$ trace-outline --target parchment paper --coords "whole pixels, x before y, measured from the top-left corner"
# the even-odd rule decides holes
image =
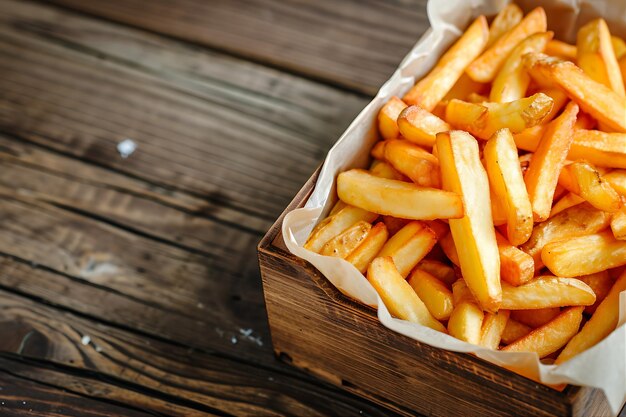
[[[430,0],[427,7],[431,26],[405,58],[391,78],[382,87],[376,96],[358,116],[328,153],[314,191],[304,207],[290,212],[283,221],[283,234],[288,249],[294,254],[308,261],[324,274],[331,283],[345,294],[377,309],[380,322],[392,330],[429,345],[457,352],[471,352],[490,362],[513,369],[529,377],[547,384],[568,383],[599,388],[604,391],[613,413],[617,414],[626,400],[626,291],[620,295],[620,314],[618,328],[599,344],[559,366],[542,364],[535,353],[509,352],[494,351],[464,342],[450,336],[422,326],[392,317],[382,301],[364,276],[349,263],[341,259],[322,256],[301,248],[314,225],[325,216],[336,200],[335,179],[338,173],[354,167],[366,167],[369,161],[369,151],[377,138],[375,119],[378,111],[392,95],[401,96],[420,78],[432,68],[439,57],[462,32],[469,22],[480,14],[493,15],[510,1],[502,0]],[[544,0],[538,1],[524,0],[517,3],[527,12],[540,5],[546,9],[550,30],[555,31],[556,38],[574,43],[577,28],[592,19],[600,16],[606,19],[612,33],[626,37],[626,0]]]

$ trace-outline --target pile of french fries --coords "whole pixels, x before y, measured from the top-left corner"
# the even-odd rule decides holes
[[[489,23],[483,15],[476,19],[442,57],[434,68],[401,98],[392,97],[379,112],[378,123],[381,139],[370,152],[374,160],[369,170],[354,169],[338,174],[337,183],[338,202],[327,217],[315,227],[304,247],[319,254],[344,258],[366,276],[393,316],[445,332],[461,340],[493,349],[535,352],[548,363],[562,363],[599,342],[616,328],[619,312],[619,293],[626,290],[626,42],[610,34],[605,20],[595,19],[579,29],[576,46],[553,39],[553,32],[547,31],[546,13],[540,6],[524,16],[520,8],[510,3]]]

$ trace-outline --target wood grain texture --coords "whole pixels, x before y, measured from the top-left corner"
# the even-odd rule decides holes
[[[57,372],[11,371],[26,377],[92,397],[112,400],[141,409],[167,414],[162,401],[157,401],[154,406],[145,394],[178,406],[170,408],[179,415],[198,415],[202,413],[244,416],[308,415],[312,416],[335,415],[359,415],[359,410],[367,415],[381,416],[386,414],[351,395],[291,374],[267,369],[217,355],[213,355],[143,337],[62,312],[0,290],[0,332],[5,335],[0,342],[0,350],[19,354],[25,357],[63,365],[64,373],[78,376],[74,380]],[[124,390],[117,390],[113,385],[126,386]],[[184,414],[185,408],[195,411]],[[0,369],[6,366],[0,359]],[[90,379],[96,380],[93,386]]]
[[[355,0],[341,1],[325,0],[313,2],[301,0],[270,0],[205,2],[200,0],[153,0],[148,3],[138,0],[113,0],[102,2],[75,0],[52,0],[51,2],[88,13],[205,45],[350,88],[372,95],[393,72],[401,60],[428,26],[426,14],[426,0],[392,1],[369,0],[365,1]]]
[[[5,0],[0,3],[3,23],[0,27],[0,92],[0,129],[66,153],[166,187],[187,191],[201,198],[263,218],[267,222],[274,218],[323,157],[327,149],[363,105],[364,99],[270,70],[258,70],[257,66],[187,47],[178,48],[176,43],[111,25],[103,32],[103,23],[91,22],[72,30],[75,22],[67,14]],[[116,144],[127,136],[140,144],[136,153],[124,161],[117,153]],[[132,49],[109,43],[105,39],[120,39],[133,45]],[[161,54],[150,54],[155,49],[166,51]],[[152,57],[144,60],[138,54]]]

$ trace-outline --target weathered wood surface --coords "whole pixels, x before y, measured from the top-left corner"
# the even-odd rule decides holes
[[[110,2],[110,7],[143,7],[146,21],[131,22],[109,14],[95,1],[67,4],[32,1],[0,0],[0,335],[0,400],[12,406],[0,408],[0,415],[220,415],[394,415],[390,411],[309,376],[275,359],[271,344],[256,257],[256,244],[369,98],[362,92],[374,92],[426,27],[423,0],[412,4],[332,2],[296,5],[254,2],[247,10],[256,22],[244,28],[249,40],[234,39],[235,30],[251,18],[231,13],[234,3],[213,1],[210,17],[200,2]],[[139,144],[135,153],[123,160],[115,147],[127,137]],[[196,19],[176,19],[176,13],[191,13]],[[304,38],[281,35],[297,28]],[[379,44],[388,40],[390,45],[376,53]],[[384,18],[374,31],[369,23]],[[272,12],[279,20],[263,18]],[[18,399],[33,406],[21,408]]]

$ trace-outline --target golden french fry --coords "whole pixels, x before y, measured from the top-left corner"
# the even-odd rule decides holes
[[[418,105],[428,111],[432,111],[440,100],[446,95],[459,79],[467,67],[483,50],[488,40],[489,32],[487,21],[484,16],[480,16],[473,22],[459,39],[440,59],[434,68],[412,88],[403,98],[407,104]]]
[[[364,221],[360,221],[355,224],[340,234],[331,239],[324,245],[320,251],[320,255],[344,258],[347,256],[363,242],[370,231],[372,227],[370,223]]]
[[[431,314],[438,320],[448,320],[453,310],[453,299],[452,292],[448,289],[444,283],[440,281],[432,275],[418,268],[410,274],[408,282],[426,306]]]
[[[386,226],[390,236],[394,235],[401,229],[412,220],[398,218],[391,216],[383,216],[382,219]]]
[[[386,225],[380,221],[373,226],[365,238],[345,259],[356,267],[361,273],[365,273],[369,265],[380,251],[386,242],[388,237],[388,233]]]
[[[428,111],[416,105],[412,105],[404,109],[400,114],[397,121],[402,136],[408,140],[419,145],[432,147],[435,143],[437,133],[451,130],[450,125],[446,122]]]
[[[432,113],[437,115],[439,117],[444,117],[445,113],[445,105],[443,108],[444,112],[440,114],[437,114],[438,108],[441,112],[441,103],[447,104],[448,101],[455,98],[465,100],[472,94],[487,94],[489,89],[489,84],[485,83],[480,83],[473,80],[464,72],[452,88],[440,102]]]
[[[559,88],[546,87],[548,88],[543,88],[538,91],[550,97],[553,101],[553,105],[551,110],[541,123],[545,124],[553,120],[561,111],[569,101],[569,98],[565,92]]]
[[[617,325],[619,313],[619,294],[626,289],[626,273],[623,273],[617,280],[605,298],[600,304],[590,319],[583,327],[579,333],[571,339],[557,358],[555,362],[557,364],[563,363],[585,350],[595,345],[611,333]]]
[[[446,332],[445,327],[431,315],[422,301],[403,277],[399,274],[391,257],[378,257],[373,260],[368,269],[367,276],[369,281],[375,289],[392,315],[398,318],[423,325],[439,331]]]
[[[467,97],[466,101],[471,102],[469,103],[481,104],[488,102],[489,102],[489,97],[480,94],[474,93],[470,93]]]
[[[533,155],[532,153],[529,153],[519,156],[519,162],[522,173],[524,175],[527,170]]]
[[[532,328],[515,320],[511,317],[509,317],[503,332],[501,336],[501,342],[505,344],[509,344],[523,337],[532,331]]]
[[[536,225],[529,240],[521,246],[521,249],[533,257],[535,264],[535,268],[538,269],[543,265],[541,258],[541,252],[546,245],[557,240],[572,238],[592,233],[596,233],[608,227],[610,220],[610,214],[598,210],[587,204],[580,204],[565,210],[559,213],[545,221]]]
[[[468,132],[453,131],[437,134],[437,145],[444,189],[454,191],[462,197],[466,215],[460,219],[450,219],[449,224],[458,255],[463,276],[482,308],[488,311],[497,311],[501,297],[500,280],[500,262],[491,212],[491,204],[489,198],[489,185],[487,175],[481,163],[476,140]]]
[[[399,273],[406,278],[414,267],[419,263],[435,244],[437,240],[435,233],[423,223],[418,221],[412,221],[405,226],[390,238],[379,252],[378,256],[383,257],[391,257],[395,264]]]
[[[428,220],[423,222],[436,234],[438,240],[447,235],[450,231],[448,224],[441,220]]]
[[[523,60],[532,77],[540,82],[548,80],[550,84],[560,87],[588,113],[596,119],[617,132],[626,132],[626,99],[602,84],[593,80],[573,63],[539,53],[525,54]]]
[[[544,134],[534,154],[524,178],[532,206],[534,221],[542,221],[548,218],[551,209],[554,194],[558,180],[558,176],[565,162],[572,140],[572,132],[578,109],[576,104],[570,103],[559,117],[552,122]]]
[[[597,166],[620,168],[626,168],[626,133],[608,133],[596,130],[576,129],[573,134],[573,141],[567,158],[572,160],[583,159]],[[626,117],[626,109],[623,117]]]
[[[378,116],[378,126],[381,136],[385,139],[395,139],[399,137],[399,131],[397,123],[397,119],[402,110],[408,105],[402,101],[402,100],[394,96],[380,109]]]
[[[448,322],[448,331],[450,335],[464,341],[475,344],[480,344],[482,326],[484,315],[483,311],[477,304],[475,299],[464,281],[460,279],[453,284],[453,295],[454,309]]]
[[[619,59],[626,55],[626,42],[620,38],[616,36],[611,36],[611,42],[615,56],[618,60]]]
[[[360,221],[364,221],[370,223],[374,221],[378,216],[377,214],[355,207],[348,205],[338,211],[333,215],[325,219],[316,226],[312,231],[304,247],[309,250],[318,253],[326,243],[349,228],[356,223]]]
[[[522,131],[513,135],[514,140],[517,147],[518,148],[526,151],[535,152],[541,140],[549,125],[550,124],[541,124],[543,125],[538,125],[525,129]]]
[[[547,27],[546,15],[543,8],[539,7],[529,13],[514,27],[509,31],[501,36],[494,44],[468,66],[466,71],[471,78],[479,82],[488,82],[492,81],[507,57],[518,43],[533,34],[546,31]]]
[[[418,185],[425,187],[433,187],[438,188],[440,185],[439,164],[437,158],[429,152],[420,147],[405,140],[389,140],[386,144],[384,152],[385,160],[391,164],[396,170],[405,175]]]
[[[501,338],[509,318],[509,310],[500,310],[496,313],[489,313],[485,314],[481,330],[480,345],[492,349],[497,350],[500,344]]]
[[[553,32],[542,32],[531,35],[515,46],[498,72],[493,82],[489,97],[490,101],[502,103],[518,100],[526,96],[526,92],[530,81],[530,76],[526,71],[522,63],[522,56],[527,53],[534,52],[542,52],[553,36]]]
[[[619,195],[611,186],[608,182],[604,180],[596,169],[586,162],[575,162],[565,166],[559,177],[559,184],[583,198],[593,206],[601,210],[609,212],[615,212],[619,210],[621,206],[621,200]]]
[[[540,358],[547,356],[557,351],[562,347],[567,344],[578,331],[582,320],[583,307],[572,307],[565,310],[556,318],[543,326],[532,331],[528,334],[503,348],[500,350],[512,352],[536,352]]]
[[[449,233],[439,240],[440,245],[445,254],[452,263],[457,266],[460,266],[460,263],[457,251],[454,242],[453,238],[452,233]]]
[[[523,17],[523,12],[518,6],[513,3],[510,3],[501,10],[496,16],[492,22],[489,29],[489,39],[486,46],[488,48],[494,44],[499,39],[519,23]]]
[[[616,192],[617,191],[621,196],[626,196],[626,169],[617,169],[603,175],[602,178],[610,184]]]
[[[500,258],[500,273],[501,279],[515,286],[523,285],[533,279],[535,270],[533,258],[528,254],[514,246],[501,235],[496,232],[498,247]]]
[[[451,287],[453,283],[457,280],[456,275],[453,268],[440,261],[429,259],[424,259],[417,265],[417,269],[419,269],[430,274],[448,286]]]
[[[614,237],[619,240],[626,240],[626,207],[622,207],[622,209],[617,212],[613,214],[612,219],[610,224]]]
[[[581,197],[575,194],[570,192],[564,196],[555,203],[552,208],[550,214],[550,218],[554,217],[557,214],[571,207],[575,206],[584,202],[585,200]]]
[[[593,305],[585,307],[585,312],[592,315],[596,310],[598,306],[606,297],[614,283],[614,279],[610,277],[608,271],[602,271],[597,273],[578,277],[577,278],[586,283],[594,292],[596,296],[596,301]]]
[[[542,326],[552,320],[561,313],[560,307],[553,307],[551,308],[546,308],[527,310],[519,310],[511,312],[511,318],[523,324],[532,328],[536,328]]]
[[[620,69],[620,71],[622,75],[622,79],[626,80],[626,56],[622,56],[619,60],[618,62]]]
[[[564,42],[557,40],[552,39],[547,45],[545,49],[545,54],[556,57],[566,60],[571,61],[575,61],[577,57],[577,50],[576,46],[568,44]]]
[[[380,178],[372,175],[365,170],[353,169],[339,174],[337,180],[337,191],[340,199],[349,204],[377,213],[394,217],[418,220],[422,219],[429,220],[440,218],[463,218],[463,204],[459,194],[430,188],[421,187],[411,183]]]
[[[375,165],[369,170],[371,174],[378,177],[396,180],[402,181],[406,178],[403,174],[398,171],[392,166],[386,162],[377,160]]]
[[[533,217],[532,208],[522,173],[514,140],[509,130],[505,129],[498,131],[487,143],[483,151],[490,184],[497,200],[501,201],[507,218],[507,236],[512,245],[517,246],[527,241],[532,231],[533,225]]]
[[[327,217],[329,217],[335,214],[345,207],[347,206],[343,201],[339,200],[338,200],[333,207],[329,213]]]
[[[446,109],[446,121],[455,128],[464,130],[481,139],[487,140],[499,129],[507,128],[514,133],[520,132],[527,128],[540,124],[549,113],[553,105],[552,98],[542,93],[537,94],[507,103],[490,103],[476,104],[454,99],[449,102]]]
[[[541,257],[544,264],[556,275],[564,277],[573,277],[586,275],[621,266],[626,264],[626,242],[615,239],[611,231],[606,231],[599,233],[577,237],[567,240],[561,240],[547,244],[541,252]]]
[[[386,141],[378,141],[373,147],[370,153],[372,157],[378,160],[384,160],[384,150],[386,145]]]
[[[503,202],[497,198],[492,186],[490,190],[490,197],[492,214],[493,218],[493,222],[494,226],[501,226],[507,224],[507,219],[506,212],[503,206]]]
[[[625,96],[626,93],[619,66],[611,40],[611,36],[606,22],[600,18],[591,21],[579,29],[577,37],[577,65],[588,75],[594,80],[608,87],[621,96]]]
[[[540,276],[526,284],[515,287],[506,283],[502,283],[502,299],[501,308],[512,310],[521,310],[568,306],[576,306],[580,305],[584,306],[591,305],[595,302],[595,295],[592,289],[587,285],[578,279],[549,276]]]

